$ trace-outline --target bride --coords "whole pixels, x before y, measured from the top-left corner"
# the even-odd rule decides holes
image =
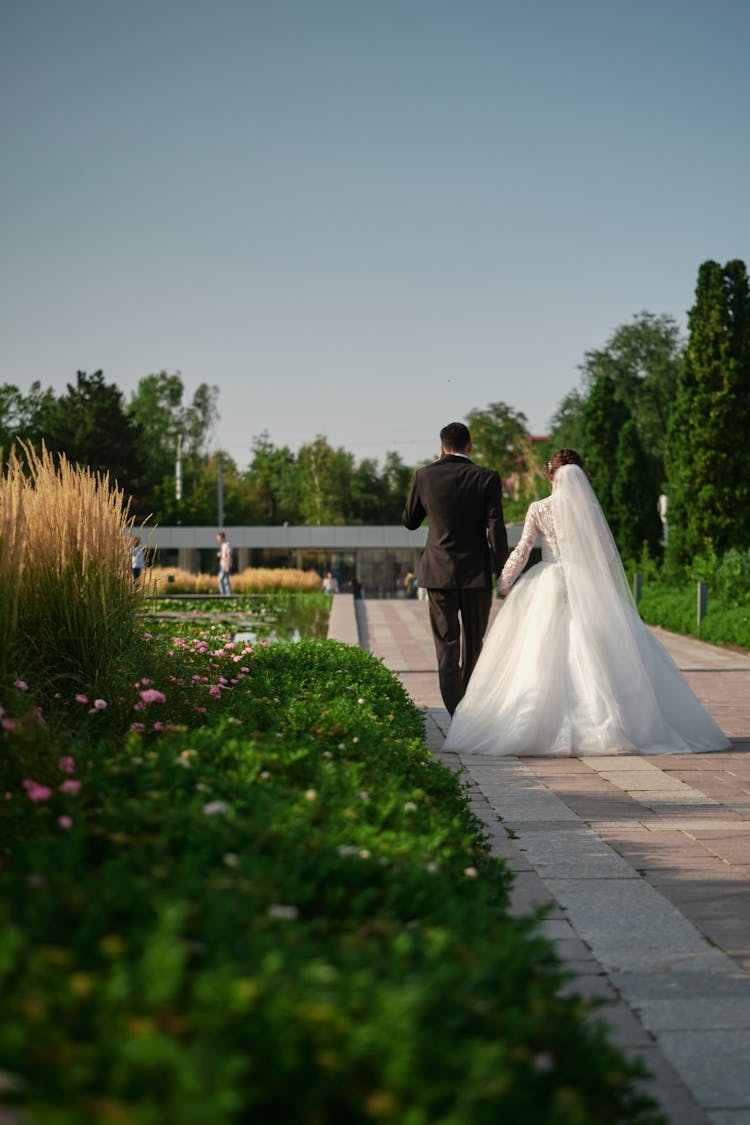
[[[498,583],[498,596],[506,600],[489,632],[465,694],[453,718],[444,749],[491,755],[599,755],[625,753],[651,754],[730,749],[730,743],[699,702],[663,647],[643,624],[631,598],[625,574],[610,531],[576,451],[562,449],[546,465],[552,486],[552,496],[530,504],[520,542],[508,559]],[[542,561],[518,578],[538,535],[542,541]]]

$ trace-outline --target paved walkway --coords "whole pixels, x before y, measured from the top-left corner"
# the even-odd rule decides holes
[[[616,1043],[645,1060],[654,1077],[650,1085],[674,1125],[750,1125],[750,715],[750,657],[656,630],[701,700],[734,743],[732,752],[689,755],[604,757],[577,759],[493,758],[443,753],[442,745],[449,720],[440,700],[426,602],[401,600],[343,602],[336,604],[338,624],[333,633],[353,644],[355,637],[399,675],[415,703],[426,710],[428,747],[451,768],[464,771],[473,808],[486,825],[494,853],[505,858],[515,873],[513,909],[521,913],[542,902],[553,903],[543,928],[576,975],[570,989],[611,1002],[602,1012]]]

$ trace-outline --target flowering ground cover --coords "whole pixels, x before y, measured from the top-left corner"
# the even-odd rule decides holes
[[[424,1125],[496,1122],[655,1122],[661,1120],[633,1085],[633,1069],[607,1042],[584,1000],[558,994],[563,977],[548,942],[535,932],[533,919],[514,920],[506,912],[509,877],[503,864],[491,858],[458,779],[431,759],[421,745],[422,721],[397,680],[377,661],[357,648],[317,642],[251,646],[197,636],[142,639],[142,675],[114,674],[108,698],[81,690],[43,703],[21,679],[5,694],[0,735],[0,1078],[0,1103],[43,1125],[91,1123],[349,1123],[382,1121]]]

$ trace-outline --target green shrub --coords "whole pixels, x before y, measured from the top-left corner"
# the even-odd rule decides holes
[[[11,795],[0,807],[6,850],[0,857],[0,1060],[11,1102],[40,1125],[273,1122],[316,1124],[386,1121],[422,1125],[498,1122],[655,1122],[661,1120],[632,1084],[635,1072],[590,1020],[591,1004],[559,992],[564,977],[548,942],[535,932],[533,919],[513,919],[506,913],[509,878],[505,865],[492,859],[459,780],[422,749],[422,719],[396,678],[368,654],[336,643],[258,646],[253,652],[172,647],[160,672],[164,698],[145,707],[183,713],[221,675],[227,686],[200,717],[201,727],[178,721],[122,739],[112,713],[86,707],[73,745],[54,721],[34,728],[35,782],[50,794],[35,801],[23,784],[32,751],[23,721],[5,733],[0,782]],[[60,791],[61,779],[80,781],[80,792]]]
[[[644,583],[638,609],[643,620],[649,624],[656,625],[677,633],[690,634],[695,632],[697,617],[696,587],[682,588],[665,587],[652,583]]]

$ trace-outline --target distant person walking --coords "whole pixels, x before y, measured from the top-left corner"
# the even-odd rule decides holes
[[[134,537],[131,552],[131,562],[133,582],[137,585],[145,566],[145,551],[141,541],[140,537]]]
[[[231,596],[230,576],[232,557],[231,546],[226,537],[224,531],[219,531],[216,537],[219,544],[219,548],[217,555],[219,568],[218,577],[218,587],[220,595],[225,596]]]
[[[338,594],[340,590],[338,581],[330,570],[322,581],[322,592],[326,594]]]

